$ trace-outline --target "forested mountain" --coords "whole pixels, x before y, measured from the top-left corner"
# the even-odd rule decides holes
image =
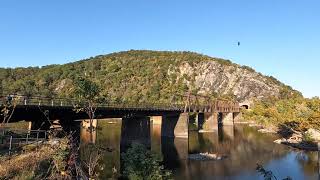
[[[148,51],[146,50],[133,50],[123,52],[115,53],[93,57],[75,62],[62,65],[52,65],[40,67],[16,68],[0,68],[1,91],[5,94],[14,93],[28,95],[55,96],[62,97],[73,97],[73,81],[80,76],[89,78],[98,84],[102,90],[101,95],[113,101],[156,102],[171,102],[173,94],[183,94],[190,91],[190,92],[218,97],[231,98],[241,101],[250,100],[254,98],[262,98],[271,96],[276,97],[280,97],[301,96],[301,94],[272,77],[265,76],[246,66],[242,66],[235,64],[230,61],[211,57],[191,52]]]

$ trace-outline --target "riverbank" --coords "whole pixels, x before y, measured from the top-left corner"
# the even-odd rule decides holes
[[[44,142],[37,146],[32,144],[25,146],[24,151],[20,153],[9,156],[8,155],[0,157],[0,179],[71,179],[71,173],[68,167],[70,145],[68,137],[58,139],[54,139]]]
[[[258,132],[263,133],[270,133],[279,135],[280,138],[275,140],[274,143],[286,145],[295,148],[302,150],[311,151],[318,151],[318,143],[320,139],[320,131],[311,128],[306,131],[299,131],[295,130],[292,128],[285,125],[276,126],[272,125],[260,124],[253,121],[244,121],[246,122],[241,122],[237,124],[246,124],[251,127],[255,127],[258,128]]]

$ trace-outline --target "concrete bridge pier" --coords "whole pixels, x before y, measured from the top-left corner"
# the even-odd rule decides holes
[[[93,119],[91,123],[89,119],[85,119],[87,120],[82,120],[81,123],[82,127],[87,129],[92,128],[92,129],[96,129],[97,127],[98,122],[97,119]]]
[[[199,132],[213,132],[213,131],[218,129],[218,114],[214,112],[210,112],[206,113],[198,113],[202,115],[201,116],[202,120],[200,121],[199,122]]]
[[[151,143],[151,151],[156,152],[161,152],[161,132],[162,116],[151,116],[150,119]]]
[[[233,115],[234,121],[235,123],[239,123],[241,121],[242,117],[242,113],[240,112],[234,112]]]
[[[182,162],[188,160],[188,156],[189,150],[188,145],[189,147],[188,139],[184,138],[178,138],[166,137],[162,136],[161,139],[162,144],[161,148],[161,152],[163,156],[163,163],[166,169],[167,168],[173,169],[180,168],[185,168],[185,164],[187,164],[187,162]]]
[[[150,116],[150,121],[152,121],[152,124],[155,125],[161,125],[162,123],[162,116]]]
[[[121,152],[125,152],[131,145],[133,143],[139,143],[145,145],[149,150],[151,146],[150,127],[150,117],[145,116],[139,117],[135,116],[137,117],[123,117],[122,120],[121,131],[120,150]]]
[[[87,143],[91,143],[95,144],[96,142],[97,132],[96,130],[98,123],[96,119],[94,119],[90,124],[90,120],[82,120],[81,123],[81,127],[80,136],[83,142]]]
[[[222,118],[222,124],[225,125],[234,125],[233,113],[231,112],[227,113],[223,113]]]
[[[235,129],[234,131],[234,126],[223,126],[222,129],[223,129],[223,133],[226,135],[227,135],[228,138],[232,140],[234,139],[234,137],[235,131],[234,133]]]
[[[162,116],[161,136],[172,137],[188,138],[188,131],[189,115],[190,117],[189,113],[183,113],[179,114],[167,115]]]

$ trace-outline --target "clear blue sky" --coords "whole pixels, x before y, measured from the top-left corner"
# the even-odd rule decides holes
[[[0,5],[0,67],[39,66],[50,64],[60,64],[77,60],[96,55],[132,49],[173,50],[186,50],[198,52],[212,56],[230,59],[239,64],[248,65],[267,75],[272,75],[303,93],[307,97],[320,96],[320,0],[222,0],[218,1],[212,0],[203,1],[199,0],[190,1],[186,0],[88,0],[1,0]],[[241,41],[241,45],[237,47],[237,41]]]

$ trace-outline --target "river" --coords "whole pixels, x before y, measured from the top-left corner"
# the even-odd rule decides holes
[[[239,180],[264,179],[256,170],[257,163],[262,164],[265,169],[272,171],[280,180],[289,176],[294,179],[318,179],[318,153],[301,151],[282,145],[277,144],[273,142],[277,137],[276,135],[259,133],[256,128],[245,125],[226,126],[219,128],[217,131],[209,133],[199,133],[196,131],[189,131],[189,139],[185,138],[161,138],[161,125],[153,125],[150,129],[150,136],[149,147],[153,152],[158,154],[162,157],[165,168],[172,170],[174,179],[181,179],[185,180],[198,179]],[[86,142],[93,141],[97,146],[111,149],[112,152],[104,152],[99,164],[99,179],[107,179],[111,177],[115,178],[119,176],[120,168],[120,154],[125,150],[120,148],[121,138],[121,120],[117,119],[106,119],[104,120],[99,120],[97,130],[91,138],[86,129],[81,130],[81,144],[80,154],[82,157],[91,152],[86,152]],[[188,159],[188,154],[197,153],[202,152],[220,155],[226,158],[214,161],[197,161]]]

